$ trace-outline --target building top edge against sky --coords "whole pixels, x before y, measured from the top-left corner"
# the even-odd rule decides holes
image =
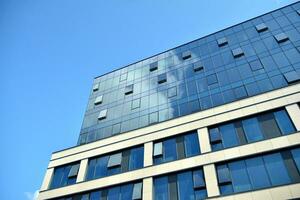
[[[300,47],[299,28],[300,3],[298,2],[275,10],[233,26],[148,58],[142,60],[98,77],[94,79],[78,142],[81,145],[106,138],[193,113],[229,103],[238,100],[253,96],[284,87],[294,83],[300,78],[300,72],[299,51]]]
[[[185,48],[188,48],[187,45],[189,45],[193,46],[193,42],[194,43],[200,42],[200,40],[204,40],[207,38],[209,43],[209,37],[217,36],[221,36],[217,34],[228,29],[231,29],[235,27],[251,21],[269,14],[274,12],[299,3],[299,2],[295,2],[284,6],[270,11],[266,13],[260,15],[241,22],[227,27],[209,34],[202,36],[201,37],[185,43],[174,47],[155,54],[139,60],[133,62],[121,67],[112,67],[112,70],[110,71],[94,77],[94,83],[102,77],[106,76],[115,72],[129,67],[135,64],[137,68],[147,64],[142,63],[148,60],[152,60],[150,59],[157,60],[158,56],[162,56],[162,54],[168,54],[168,53],[172,54],[172,51],[175,50],[182,48],[181,51],[184,51]],[[204,42],[205,44],[205,41],[201,41]]]

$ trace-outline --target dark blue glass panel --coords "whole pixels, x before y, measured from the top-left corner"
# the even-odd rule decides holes
[[[230,123],[232,124],[229,124],[223,125],[219,127],[219,130],[222,136],[222,140],[224,148],[231,147],[238,145],[238,141],[235,129],[234,124]]]
[[[185,135],[184,138],[185,149],[186,157],[188,157],[200,154],[200,149],[198,139],[197,133],[190,133],[192,134]]]
[[[217,172],[218,178],[218,182],[222,184],[225,183],[231,182],[231,178],[228,167],[226,166],[228,165],[221,165],[217,166]]]
[[[204,175],[202,170],[194,170],[193,173],[193,180],[194,188],[203,188],[205,186],[205,182]]]
[[[246,137],[248,141],[248,142],[252,142],[262,140],[263,138],[263,136],[258,122],[257,118],[254,117],[249,119],[243,120],[242,121],[243,127]]]
[[[138,169],[143,167],[144,155],[144,148],[142,147],[137,147],[139,148],[135,148],[131,149],[130,154],[129,166],[129,170],[131,170]]]
[[[95,170],[95,174],[94,178],[98,178],[103,177],[107,175],[107,165],[109,157],[110,156],[103,156],[105,157],[101,157],[97,159],[97,164]]]
[[[120,187],[118,186],[114,187],[113,187],[108,190],[107,199],[108,200],[119,200],[120,192]]]
[[[177,159],[176,145],[176,141],[173,137],[172,139],[169,139],[163,142],[163,152],[164,162],[172,161]]]
[[[264,162],[270,178],[271,180],[272,185],[278,185],[287,184],[291,182],[291,180],[289,176],[286,168],[284,162],[280,153],[276,153],[272,154],[263,156]]]
[[[88,164],[88,166],[86,178],[88,180],[90,180],[94,178],[95,168],[97,161],[97,159],[91,159]]]
[[[275,112],[274,111],[274,115],[277,123],[283,135],[287,134],[294,133],[296,131],[288,115],[287,116],[287,112],[283,110]]]
[[[101,196],[101,191],[97,191],[95,192],[91,192],[90,196],[90,200],[100,200]]]
[[[121,186],[121,189],[120,200],[125,200],[132,199],[133,188],[133,184],[129,184]]]
[[[155,200],[169,200],[168,187],[168,178],[166,175],[165,177],[155,178],[154,181],[154,196]]]
[[[292,155],[296,165],[298,169],[299,174],[300,172],[300,148],[295,149],[291,150]]]
[[[252,158],[245,160],[247,167],[248,172],[252,185],[253,189],[258,189],[267,187],[271,186],[271,184],[265,167],[264,164],[262,157],[255,157],[257,158]]]
[[[221,185],[220,188],[220,192],[222,195],[231,194],[234,192],[233,189],[233,188],[232,184],[228,184],[224,185]]]
[[[52,182],[50,188],[55,188],[60,187],[61,180],[64,172],[64,168],[62,167],[57,167],[59,168],[55,168],[53,178],[52,177]]]
[[[181,173],[177,175],[177,179],[178,193],[178,200],[193,200],[195,199],[193,185],[193,181],[192,172],[188,171],[188,172]]]
[[[200,189],[202,190],[196,190],[195,193],[195,200],[202,200],[207,198],[207,191],[204,189]]]
[[[235,192],[241,192],[250,190],[251,188],[250,180],[249,179],[244,161],[237,161],[228,164],[231,174],[232,178],[233,188]]]

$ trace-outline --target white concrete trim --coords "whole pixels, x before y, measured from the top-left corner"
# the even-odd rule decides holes
[[[207,127],[204,128],[202,128],[197,130],[199,143],[200,145],[200,149],[202,154],[204,153],[211,152],[211,148],[208,129]]]
[[[153,198],[153,179],[154,178],[151,177],[143,179],[143,198],[141,199],[146,200],[152,200]]]
[[[77,177],[76,183],[82,182],[85,181],[85,177],[88,166],[88,159],[83,159],[82,161],[81,159],[79,171]]]
[[[40,191],[47,190],[49,189],[51,182],[54,171],[54,168],[50,168],[52,169],[48,169],[47,168],[46,173],[44,177],[42,185],[40,189]]]
[[[144,167],[150,166],[153,165],[153,142],[147,142],[149,143],[145,143],[144,146]]]
[[[146,167],[141,169],[106,177],[89,181],[83,182],[77,184],[55,189],[46,191],[42,191],[39,196],[39,199],[45,199],[63,196],[87,191],[106,187],[147,178],[179,171],[188,169],[200,166],[209,165],[215,163],[257,154],[268,152],[275,150],[300,144],[300,131],[298,133],[271,139],[249,144],[214,152],[204,154],[163,164]],[[280,140],[284,141],[283,144]]]
[[[209,198],[210,197],[219,196],[220,194],[219,188],[218,185],[217,176],[215,166],[214,164],[211,164],[203,166],[203,170],[205,178],[207,194]]]
[[[286,109],[291,119],[295,126],[297,131],[300,131],[300,110],[298,104],[294,104],[286,106]],[[300,99],[299,100],[300,102]]]
[[[224,115],[231,115],[227,113],[236,114],[247,115],[252,114],[251,111],[255,112],[257,110],[269,110],[273,108],[276,108],[290,104],[297,103],[300,98],[298,93],[300,92],[300,84],[290,86],[272,91],[266,93],[251,97],[213,108],[188,115],[150,126],[111,137],[87,144],[71,148],[61,151],[53,153],[51,159],[52,160],[58,159],[67,156],[94,149],[94,148],[103,147],[107,145],[110,145],[133,138],[134,137],[138,137],[152,133],[162,130],[183,125],[187,123],[199,120],[206,122],[206,125],[198,124],[197,129],[211,124],[217,123],[213,120],[218,119],[222,119]],[[248,107],[243,113],[235,111],[236,109],[240,109]],[[259,103],[261,105],[254,105]]]

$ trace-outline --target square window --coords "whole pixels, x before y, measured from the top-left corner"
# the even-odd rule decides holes
[[[217,171],[218,179],[219,184],[224,184],[229,183],[231,182],[230,173],[228,168],[227,165],[221,165],[217,167]]]
[[[122,153],[116,153],[118,154],[114,154],[110,156],[109,157],[109,158],[107,166],[109,168],[116,167],[121,165],[122,155]]]
[[[210,129],[209,134],[210,132],[209,137],[210,135],[210,142],[213,144],[222,142],[221,141],[221,136],[219,131],[218,128],[212,128],[214,129]]]
[[[205,188],[205,183],[204,176],[202,170],[196,170],[194,171],[193,172],[193,181],[194,189],[201,189]]]
[[[132,101],[132,105],[131,109],[135,109],[140,107],[140,99],[136,99]]]
[[[133,187],[132,200],[138,200],[142,199],[142,183],[135,183]]]
[[[204,69],[203,64],[202,66],[201,62],[197,62],[193,64],[193,68],[194,72],[197,72],[205,70]]]
[[[170,98],[176,96],[177,96],[177,87],[175,86],[176,87],[169,88],[168,91],[168,98]]]
[[[274,36],[274,37],[278,43],[281,43],[287,41],[289,38],[288,37],[285,33],[281,33]]]
[[[212,75],[207,76],[207,81],[208,85],[211,85],[218,82],[216,74],[210,74]]]
[[[72,177],[76,177],[78,173],[79,167],[80,165],[79,164],[75,164],[74,166],[73,164],[69,172],[68,177],[68,178]]]
[[[120,79],[120,81],[125,81],[127,78],[127,73],[123,73],[125,74],[121,74]]]
[[[167,81],[167,78],[166,73],[165,73],[158,75],[158,84],[159,84],[163,83]]]
[[[228,44],[227,38],[225,37],[218,39],[217,42],[219,47],[226,46],[224,45]]]
[[[93,88],[93,92],[98,91],[99,87],[99,83],[98,83],[94,85]]]
[[[259,33],[267,30],[269,28],[263,23],[256,25],[255,27],[257,31],[258,33],[259,31]]]
[[[288,83],[292,83],[296,82],[300,80],[300,78],[299,74],[295,71],[290,71],[292,72],[288,72],[284,74],[284,76],[286,80]]]
[[[234,89],[234,92],[237,99],[241,99],[242,98],[247,97],[247,93],[244,86],[240,86],[242,87],[238,87]]]
[[[158,68],[158,62],[153,62],[155,63],[151,63],[150,66],[149,71],[152,71],[150,72],[157,70]]]
[[[154,113],[150,113],[149,116],[149,124],[153,124],[158,122],[158,112],[152,112]]]
[[[154,146],[153,155],[154,157],[161,156],[162,156],[163,152],[162,151],[162,142],[157,142],[159,143],[155,143]]]
[[[261,64],[260,60],[255,60],[251,62],[250,61],[250,66],[252,71],[255,71],[263,68],[262,64]]]
[[[94,100],[94,105],[96,105],[101,104],[103,99],[103,95],[96,97],[95,102]]]
[[[182,55],[182,59],[185,60],[191,58],[192,56],[191,57],[191,52],[189,51],[185,51],[187,52],[183,52]]]
[[[132,94],[133,92],[133,84],[126,86],[125,89],[125,95]]]
[[[106,118],[107,116],[107,109],[103,110],[101,110],[98,116],[98,120],[102,120]]]
[[[233,55],[235,59],[236,58],[240,57],[244,55],[244,53],[242,49],[243,48],[238,47],[240,48],[233,49],[232,52]]]

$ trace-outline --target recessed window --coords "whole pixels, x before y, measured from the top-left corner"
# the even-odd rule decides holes
[[[208,76],[207,77],[207,81],[208,85],[210,85],[214,84],[218,82],[216,74],[212,74]]]
[[[193,68],[194,72],[199,72],[204,70],[204,68],[201,62],[197,62],[193,64]]]
[[[193,173],[193,179],[194,189],[201,189],[205,188],[205,182],[204,175],[202,170],[194,170]]]
[[[106,118],[107,116],[107,109],[103,110],[101,110],[98,116],[98,120],[102,120]]]
[[[258,33],[268,30],[268,27],[263,23],[256,25],[256,28],[257,32],[260,32]]]
[[[74,177],[76,177],[78,173],[79,169],[79,166],[81,165],[77,164],[76,165],[72,165],[72,166],[69,172],[68,176],[69,178]]]
[[[263,67],[260,61],[261,60],[253,60],[255,61],[251,61],[250,64],[251,70],[254,71],[262,69]]]
[[[128,95],[133,93],[133,86],[134,88],[133,84],[126,86],[125,89],[125,95]]]
[[[151,63],[150,66],[149,71],[152,71],[150,72],[157,70],[158,68],[158,62],[153,62],[155,63]]]
[[[155,143],[154,146],[153,156],[155,157],[160,156],[162,156],[163,152],[162,151],[162,142],[157,142],[159,143]]]
[[[290,71],[292,72],[288,72],[284,74],[284,76],[286,80],[288,83],[292,83],[296,82],[300,80],[300,78],[299,74],[295,71]]]
[[[281,33],[274,36],[274,37],[278,43],[281,43],[287,41],[289,38],[288,37],[285,33]]]
[[[213,145],[214,144],[221,142],[221,136],[219,131],[218,128],[214,128],[210,130],[210,141]]]
[[[93,92],[98,91],[99,87],[99,83],[95,84],[93,87],[93,91],[95,91]]]
[[[177,87],[175,86],[176,87],[169,88],[167,92],[168,94],[168,98],[173,98],[171,97],[177,96]]]
[[[165,73],[158,75],[158,84],[159,84],[163,83],[167,81],[167,78],[166,73]]]
[[[232,50],[232,55],[233,53],[234,58],[236,58],[240,57],[244,55],[244,53],[242,49],[243,48],[237,48]]]
[[[122,73],[124,74],[121,74],[120,78],[120,82],[125,81],[127,78],[127,73]]]
[[[122,155],[122,153],[119,153],[109,156],[109,159],[107,167],[109,168],[116,167],[121,165]]]
[[[225,37],[218,39],[217,42],[219,47],[226,46],[224,45],[228,44],[227,38]]]
[[[142,199],[142,183],[136,183],[135,185],[134,183],[132,198],[132,200],[138,200]]]
[[[132,101],[132,105],[131,109],[135,109],[140,107],[140,99],[136,99]]]
[[[102,103],[103,99],[103,95],[96,97],[95,102],[94,100],[94,105],[97,105]]]
[[[191,58],[192,56],[190,51],[185,51],[187,52],[183,52],[182,55],[182,59],[185,60]]]

